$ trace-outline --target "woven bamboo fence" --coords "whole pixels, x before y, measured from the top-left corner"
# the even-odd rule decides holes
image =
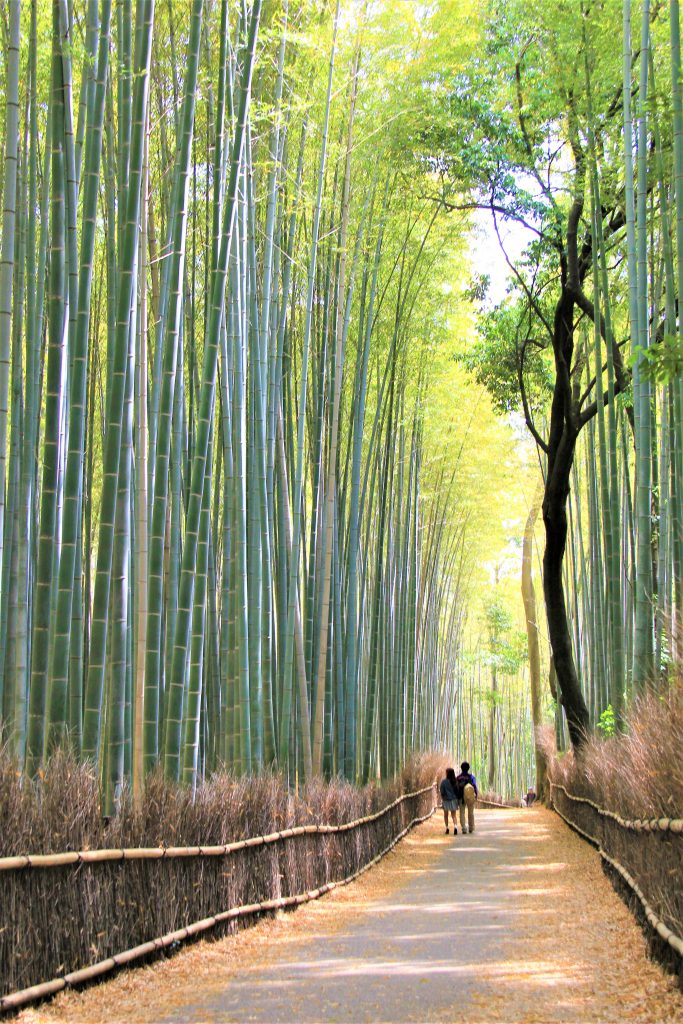
[[[679,976],[679,983],[683,989],[683,818],[627,819],[613,811],[602,807],[588,797],[572,794],[562,784],[550,782],[554,809],[566,823],[597,848],[607,872],[647,929],[652,955]]]
[[[384,856],[413,826],[434,814],[437,791],[433,785],[401,796],[377,812],[347,823],[303,825],[218,846],[83,850],[0,858],[0,976],[4,992],[0,997],[0,1010],[5,1012],[92,979],[115,968],[169,948],[210,929],[235,927],[239,921],[309,901],[340,885],[346,884]]]

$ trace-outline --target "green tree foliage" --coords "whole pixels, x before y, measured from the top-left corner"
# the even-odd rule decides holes
[[[483,43],[475,59],[463,70],[446,66],[432,74],[430,114],[421,137],[421,151],[431,177],[433,198],[450,211],[486,209],[509,271],[508,296],[492,308],[480,288],[479,341],[462,358],[504,412],[521,411],[539,448],[545,479],[543,517],[545,526],[544,587],[549,630],[560,693],[573,742],[578,744],[609,699],[619,721],[624,693],[652,681],[665,666],[672,622],[680,603],[680,404],[677,348],[674,338],[675,279],[669,213],[672,203],[677,80],[678,10],[643,4],[632,10],[630,3],[531,5],[512,0],[489,9]],[[527,239],[520,257],[507,253],[509,236]],[[674,104],[667,84],[674,75]]]
[[[485,611],[488,637],[488,663],[503,675],[512,676],[516,675],[528,656],[526,633],[513,628],[513,616],[503,603],[499,595],[495,594],[487,604]]]

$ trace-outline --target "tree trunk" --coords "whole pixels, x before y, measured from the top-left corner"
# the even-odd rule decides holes
[[[528,644],[532,718],[534,730],[534,741],[536,772],[536,792],[539,800],[546,800],[547,778],[547,768],[545,756],[539,746],[536,731],[542,723],[541,700],[541,664],[535,592],[532,575],[533,534],[542,499],[542,487],[540,479],[526,521],[523,542],[521,586],[525,615]]]
[[[546,534],[546,545],[543,560],[543,584],[549,633],[561,702],[565,710],[570,737],[574,749],[579,748],[588,736],[589,714],[581,690],[573,656],[565,599],[562,571],[567,535],[567,501],[569,493],[569,481],[577,434],[574,428],[566,424],[546,484],[543,505],[543,517]]]
[[[495,790],[496,762],[496,752],[498,744],[498,738],[496,734],[497,716],[497,670],[495,664],[492,669],[491,692],[490,691],[491,701],[489,723],[488,748],[488,786],[489,790]]]

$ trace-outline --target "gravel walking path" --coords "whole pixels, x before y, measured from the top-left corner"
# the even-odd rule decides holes
[[[552,813],[541,808],[529,810],[478,811],[475,835],[444,836],[440,814],[413,832],[381,864],[352,885],[290,914],[284,914],[216,943],[199,943],[168,961],[125,973],[102,986],[58,997],[52,1004],[20,1015],[23,1024],[46,1024],[53,1021],[160,1022],[402,1022],[415,1021],[528,1024],[635,1021],[645,1024],[683,1022],[683,997],[658,967],[647,960],[642,933],[602,873],[597,853],[575,836]]]

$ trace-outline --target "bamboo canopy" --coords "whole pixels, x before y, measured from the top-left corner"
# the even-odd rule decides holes
[[[649,687],[669,687],[680,652],[683,599],[683,471],[680,296],[683,289],[683,134],[679,3],[542,9],[504,0],[505,18],[447,0],[422,8],[399,3],[193,0],[190,4],[144,0],[9,3],[2,71],[2,223],[0,231],[0,729],[22,772],[38,779],[53,753],[65,749],[97,767],[107,816],[157,768],[192,789],[221,765],[240,775],[275,768],[292,783],[339,774],[354,782],[391,778],[419,748],[458,751],[503,795],[518,798],[535,772],[534,728],[554,717],[558,744],[580,746],[592,729],[620,730],[629,702]],[[489,295],[493,255],[472,235],[485,210],[509,275],[504,296]],[[527,648],[519,641],[521,606],[512,586],[523,522]],[[540,521],[546,534],[542,571],[544,610],[536,599]],[[548,678],[529,708],[526,671],[530,642],[534,684]],[[514,452],[490,451],[492,418]],[[505,251],[506,229],[520,234],[520,260]],[[532,494],[543,491],[538,532]]]
[[[364,16],[341,41],[342,4],[322,23],[321,58],[296,43],[311,29],[312,7],[278,2],[263,13],[260,0],[238,6],[194,0],[191,6],[52,0],[49,12],[40,3],[10,4],[0,318],[0,700],[1,731],[29,776],[38,776],[50,754],[65,747],[98,766],[108,815],[129,783],[138,795],[149,772],[161,763],[168,778],[191,786],[222,764],[241,774],[276,766],[292,780],[342,772],[349,780],[393,775],[428,735],[435,746],[448,746],[448,723],[432,727],[433,696],[418,669],[426,641],[422,622],[436,607],[420,581],[447,554],[447,542],[422,554],[420,385],[413,383],[415,303],[436,242],[433,215],[416,205],[404,223],[404,186],[356,153],[356,132],[367,133],[374,113],[362,79]],[[41,61],[50,40],[49,81]]]

